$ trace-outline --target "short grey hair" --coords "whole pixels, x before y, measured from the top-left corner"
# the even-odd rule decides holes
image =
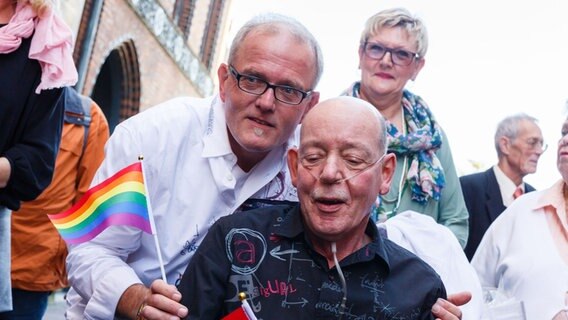
[[[417,53],[421,58],[425,57],[428,47],[428,36],[426,27],[422,20],[416,16],[413,16],[407,9],[401,8],[394,8],[381,11],[372,16],[366,21],[365,26],[360,39],[360,46],[363,46],[368,40],[371,37],[378,34],[382,28],[388,28],[399,27],[407,31],[408,35],[414,38],[416,43]]]
[[[512,140],[516,139],[519,133],[519,128],[522,122],[527,121],[534,123],[536,125],[538,125],[538,120],[535,118],[525,113],[518,113],[507,117],[501,120],[498,124],[494,139],[495,146],[498,157],[502,157],[502,153],[499,146],[499,141],[502,137],[506,137]]]
[[[250,32],[259,29],[270,32],[275,33],[282,31],[288,31],[300,41],[310,46],[314,53],[316,72],[314,82],[310,89],[315,89],[323,73],[323,54],[319,44],[311,32],[301,23],[297,20],[291,17],[275,13],[264,13],[254,17],[244,24],[238,31],[231,44],[228,60],[229,64],[233,63],[242,44]]]

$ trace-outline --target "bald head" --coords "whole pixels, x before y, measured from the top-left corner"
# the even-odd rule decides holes
[[[339,96],[323,101],[314,106],[306,115],[302,122],[301,133],[301,140],[304,140],[305,133],[310,131],[313,126],[318,127],[326,126],[330,130],[329,134],[341,134],[342,130],[347,126],[360,130],[368,131],[368,138],[376,141],[380,155],[386,153],[386,124],[384,119],[374,106],[367,102],[361,99],[347,96]]]
[[[321,248],[329,248],[327,242],[359,243],[365,232],[372,206],[376,202],[377,196],[388,192],[396,164],[395,154],[385,154],[385,144],[386,136],[384,119],[372,105],[357,98],[342,96],[323,101],[312,108],[306,115],[302,124],[299,148],[291,148],[288,152],[288,163],[292,183],[296,188],[305,225],[315,244],[319,240]]]

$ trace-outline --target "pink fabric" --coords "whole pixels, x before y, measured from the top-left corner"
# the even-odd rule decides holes
[[[0,54],[4,54],[12,52],[19,48],[23,38],[28,38],[34,33],[30,47],[29,58],[37,60],[40,64],[42,72],[40,85],[36,88],[35,93],[39,94],[41,90],[74,85],[77,81],[78,77],[72,56],[72,50],[73,42],[72,33],[68,26],[55,14],[51,8],[47,9],[43,17],[39,19],[33,11],[29,3],[18,2],[15,12],[8,24],[0,29]]]

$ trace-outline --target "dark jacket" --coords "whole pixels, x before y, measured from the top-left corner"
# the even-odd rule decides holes
[[[39,62],[28,58],[31,38],[22,40],[20,47],[15,51],[8,54],[0,54],[0,157],[6,157],[11,164],[11,173],[6,188],[0,188],[0,205],[16,211],[20,206],[20,201],[33,200],[48,186],[52,178],[56,156],[59,148],[63,119],[64,106],[63,89],[42,90],[40,94],[34,93],[41,80],[41,70]]]

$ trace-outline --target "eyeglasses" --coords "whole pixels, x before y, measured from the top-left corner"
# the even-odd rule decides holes
[[[381,162],[387,154],[385,152],[381,157],[374,161],[370,162],[356,158],[342,158],[340,162],[344,165],[339,170],[344,178],[335,181],[335,183],[340,183],[351,179],[359,175],[368,170],[376,164]],[[329,157],[316,154],[309,154],[300,156],[300,162],[303,167],[307,169],[310,174],[317,180],[319,180],[328,161]]]
[[[542,140],[535,138],[531,138],[526,140],[525,139],[525,143],[529,148],[530,151],[535,150],[539,151],[544,152],[547,150],[548,145],[543,142]]]
[[[242,74],[236,71],[234,67],[230,65],[229,70],[236,79],[238,88],[245,92],[259,96],[265,93],[270,88],[272,88],[275,99],[286,104],[293,105],[298,105],[312,92],[310,91],[306,92],[289,86],[271,84],[260,78],[254,76]]]
[[[387,52],[390,53],[392,63],[396,65],[407,66],[411,64],[414,60],[419,58],[420,56],[416,53],[401,49],[396,49],[388,48],[378,43],[370,42],[364,42],[363,45],[363,50],[366,56],[372,59],[380,60],[384,57]]]

